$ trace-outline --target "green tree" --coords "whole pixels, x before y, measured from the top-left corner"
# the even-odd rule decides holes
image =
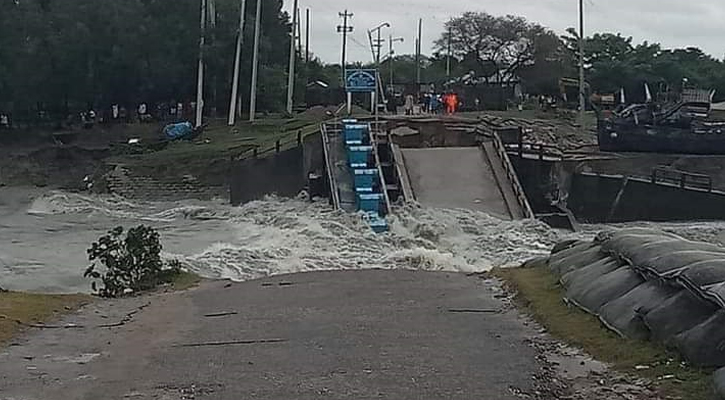
[[[106,108],[114,102],[133,107],[140,102],[159,102],[189,100],[195,97],[199,28],[199,0],[73,0],[0,0],[0,88],[0,109],[10,109],[17,118],[32,118],[40,108],[61,116],[88,106]],[[238,23],[239,2],[234,0],[216,0],[216,24],[207,31],[207,83],[205,97],[209,106],[224,110],[228,104]],[[260,48],[260,84],[272,90],[260,91],[258,103],[263,110],[276,111],[280,108],[278,85],[285,81],[291,26],[288,15],[282,11],[282,0],[264,0],[262,16],[262,38]],[[242,104],[248,104],[255,9],[253,2],[248,2],[241,84]]]
[[[496,17],[483,12],[468,12],[445,23],[445,30],[435,43],[437,51],[441,54],[447,53],[449,41],[453,55],[487,82],[495,81],[503,83],[509,83],[518,77],[519,73],[524,67],[534,65],[538,58],[542,59],[548,57],[540,51],[545,48],[550,52],[556,51],[557,46],[548,46],[552,42],[559,42],[554,33],[538,24],[532,23],[521,17],[513,16]]]

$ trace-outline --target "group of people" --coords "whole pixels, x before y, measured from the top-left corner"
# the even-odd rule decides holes
[[[455,92],[447,92],[445,93],[425,93],[420,95],[417,101],[417,104],[421,112],[432,114],[444,114],[451,115],[457,112],[461,104],[459,97]],[[416,101],[415,97],[411,93],[405,96],[404,110],[406,115],[412,115],[415,113]]]
[[[145,123],[159,122],[172,123],[192,119],[196,112],[196,102],[183,102],[171,101],[150,105],[144,102],[130,108],[117,103],[99,109],[91,106],[80,111],[64,114],[53,113],[46,111],[39,106],[34,118],[20,120],[24,123],[27,122],[35,124],[48,126],[52,124],[58,129],[67,128],[72,128],[79,125],[84,128],[90,129],[97,124],[112,124],[116,123],[125,124],[136,122]],[[0,130],[9,130],[15,128],[12,114],[0,110]]]

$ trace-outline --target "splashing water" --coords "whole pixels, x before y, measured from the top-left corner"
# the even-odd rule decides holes
[[[391,232],[377,235],[356,215],[333,210],[323,201],[311,202],[302,198],[286,199],[271,197],[236,208],[217,202],[190,201],[178,202],[137,202],[110,196],[95,196],[53,191],[33,198],[21,215],[0,217],[0,223],[11,227],[0,236],[22,237],[23,246],[0,246],[0,279],[12,289],[50,291],[89,290],[79,275],[86,264],[85,250],[100,234],[118,225],[130,226],[142,223],[159,228],[165,249],[164,256],[179,260],[190,270],[210,279],[229,279],[239,281],[281,274],[325,270],[370,269],[405,269],[459,272],[483,272],[497,266],[511,266],[532,257],[547,254],[550,248],[560,237],[559,233],[536,221],[503,221],[479,212],[464,210],[427,209],[412,205],[396,208],[390,218]],[[46,273],[50,267],[56,275]]]
[[[546,226],[536,221],[504,222],[484,214],[471,211],[427,209],[410,206],[396,209],[391,218],[391,233],[375,235],[359,216],[331,210],[325,203],[270,198],[264,201],[253,202],[235,211],[229,220],[237,229],[235,241],[228,243],[215,244],[200,254],[181,258],[194,271],[206,277],[244,280],[279,274],[310,271],[356,269],[411,269],[433,271],[470,272],[483,272],[495,267],[518,263],[533,256],[546,254],[558,238],[557,234]]]
[[[86,248],[101,235],[116,226],[151,225],[160,231],[167,258],[178,259],[190,270],[210,279],[229,279],[239,281],[281,274],[322,270],[375,269],[404,269],[459,272],[485,272],[494,267],[512,266],[531,258],[548,254],[551,246],[560,240],[572,238],[587,239],[611,225],[585,226],[585,232],[574,234],[557,231],[538,221],[504,221],[477,211],[423,208],[413,205],[399,206],[389,218],[391,231],[385,234],[374,234],[360,216],[333,210],[323,201],[311,202],[304,199],[284,199],[272,197],[236,208],[224,204],[220,201],[138,202],[110,196],[94,196],[54,191],[46,193],[20,194],[15,189],[1,188],[0,194],[0,286],[8,289],[53,292],[88,291],[88,283],[81,276],[86,263]],[[657,227],[695,239],[725,242],[725,226],[721,223],[673,224],[634,223],[621,225]]]

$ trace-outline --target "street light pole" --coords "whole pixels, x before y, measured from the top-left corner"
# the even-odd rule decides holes
[[[235,125],[238,102],[240,100],[238,94],[240,69],[245,21],[246,0],[241,0],[240,9],[240,18],[238,35],[236,45],[236,46],[233,81],[230,103],[230,109],[228,117],[228,125],[233,126]]]
[[[261,24],[261,10],[262,4],[261,0],[257,0],[257,6],[255,18],[255,27],[253,51],[252,75],[251,79],[250,100],[250,110],[249,121],[254,122],[256,114],[257,90],[257,86],[259,59],[259,48]]]
[[[403,37],[394,38],[391,34],[389,40],[389,47],[390,57],[389,61],[390,75],[390,86],[394,96],[394,58],[395,54],[394,49],[394,42],[405,42]]]
[[[201,7],[200,32],[199,48],[198,67],[197,85],[196,116],[195,125],[197,128],[203,125],[203,118],[204,98],[203,94],[204,90],[204,68],[205,66],[204,59],[205,37],[206,33],[207,7],[207,0],[201,0]]]
[[[584,0],[579,0],[579,14],[580,19],[579,46],[579,105],[580,109],[579,118],[579,124],[583,130],[585,127],[585,114],[586,110],[585,87],[584,53],[584,42],[585,38],[584,27]]]
[[[293,18],[290,42],[289,64],[288,75],[287,98],[287,104],[286,108],[287,114],[291,116],[293,112],[294,98],[295,74],[296,51],[295,47],[296,33],[296,29],[298,22],[298,0],[294,0],[293,11]]]

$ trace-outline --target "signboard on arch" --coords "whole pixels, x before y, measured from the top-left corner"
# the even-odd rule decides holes
[[[370,93],[376,92],[377,84],[377,77],[378,71],[374,69],[353,69],[345,71],[345,86],[347,92]]]

